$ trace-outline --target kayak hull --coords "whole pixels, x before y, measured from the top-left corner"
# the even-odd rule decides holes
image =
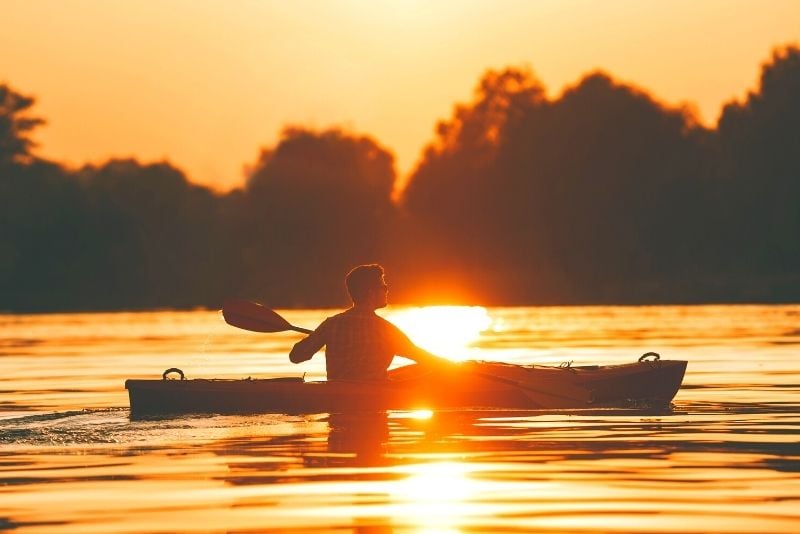
[[[501,409],[578,409],[608,407],[642,407],[655,408],[668,406],[680,387],[688,362],[677,360],[648,360],[629,364],[577,367],[522,366],[488,362],[465,362],[455,370],[434,372],[416,364],[390,370],[390,380],[382,382],[338,381],[306,382],[299,378],[255,379],[127,380],[125,385],[128,390],[132,416],[192,413],[287,413],[331,413],[384,410],[496,408]]]

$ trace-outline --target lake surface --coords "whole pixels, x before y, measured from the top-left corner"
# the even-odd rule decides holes
[[[23,533],[194,532],[356,532],[360,533],[563,532],[651,532],[800,533],[800,306],[762,306],[475,308],[393,308],[383,312],[420,344],[457,359],[476,359],[557,365],[570,360],[574,365],[634,362],[643,352],[656,351],[664,358],[689,360],[687,375],[670,411],[654,414],[620,410],[557,412],[483,411],[393,412],[359,416],[307,415],[196,416],[138,421],[129,419],[125,378],[158,378],[167,367],[183,368],[188,378],[302,376],[312,380],[324,378],[324,357],[295,367],[285,356],[299,334],[255,334],[231,328],[214,311],[40,315],[0,315],[0,529]],[[331,312],[322,309],[284,312],[295,325],[313,327]]]

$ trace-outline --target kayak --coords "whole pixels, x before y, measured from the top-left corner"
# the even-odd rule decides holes
[[[197,413],[279,413],[292,414],[390,410],[495,408],[500,409],[563,410],[612,407],[627,408],[635,407],[656,408],[669,406],[680,387],[688,362],[680,360],[661,360],[656,353],[648,353],[632,364],[572,366],[515,365],[497,362],[467,361],[447,370],[431,369],[416,363],[391,370],[387,381],[306,381],[299,377],[255,379],[185,379],[182,371],[174,368],[166,370],[160,379],[129,379],[124,383],[129,393],[131,416]],[[180,375],[180,379],[169,379],[174,374]]]

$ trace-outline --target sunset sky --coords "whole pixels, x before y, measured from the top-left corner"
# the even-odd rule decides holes
[[[800,0],[583,1],[353,0],[324,1],[82,0],[0,0],[0,81],[37,98],[36,113],[49,121],[36,135],[39,155],[74,165],[133,155],[143,161],[169,159],[193,180],[223,190],[242,184],[244,166],[255,162],[260,147],[274,145],[285,124],[322,128],[337,125],[372,136],[396,154],[401,176],[411,171],[424,145],[432,139],[436,121],[450,116],[454,102],[467,101],[485,69],[529,65],[554,97],[588,71],[599,68],[647,90],[668,104],[693,103],[705,124],[715,124],[723,103],[754,89],[760,66],[776,46],[800,41]]]

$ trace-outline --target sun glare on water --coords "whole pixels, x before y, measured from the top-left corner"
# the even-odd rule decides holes
[[[409,476],[393,485],[391,495],[396,504],[395,512],[403,519],[419,527],[417,532],[432,533],[453,533],[460,532],[459,525],[471,512],[470,502],[475,499],[480,490],[480,484],[473,479],[470,466],[466,463],[446,461],[411,465],[405,469]]]
[[[466,358],[466,349],[479,338],[481,332],[489,328],[492,321],[485,308],[477,306],[429,306],[427,307],[410,308],[389,312],[385,317],[406,333],[417,345],[438,355],[455,360],[462,360]]]

